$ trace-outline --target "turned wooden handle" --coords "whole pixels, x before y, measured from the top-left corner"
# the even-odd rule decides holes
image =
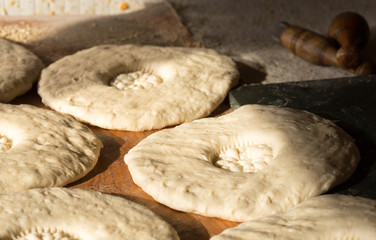
[[[366,76],[371,74],[375,74],[376,72],[376,67],[373,63],[366,61],[364,62],[363,62],[354,70],[350,72],[353,72],[355,75],[360,76]]]
[[[324,37],[316,33],[306,29],[296,26],[285,24],[285,27],[280,36],[280,43],[282,46],[301,58],[311,63],[318,65],[323,65],[338,66],[336,55],[337,50],[334,45],[332,45],[330,41]]]
[[[336,16],[332,21],[329,28],[329,36],[337,41],[341,46],[337,52],[337,60],[340,67],[347,69],[354,69],[358,67],[361,62],[361,56],[360,51],[367,43],[369,38],[370,30],[367,22],[362,16],[357,13],[351,12],[345,12]]]
[[[285,48],[293,53],[297,56],[311,63],[318,65],[324,65],[342,67],[338,62],[338,49],[331,41],[324,37],[316,33],[301,27],[297,26],[290,25],[286,23],[283,23],[283,28],[279,36],[279,40],[281,45]],[[352,68],[348,68],[347,70],[359,76],[363,76],[376,73],[376,67],[370,62],[365,61],[358,63],[356,67]]]

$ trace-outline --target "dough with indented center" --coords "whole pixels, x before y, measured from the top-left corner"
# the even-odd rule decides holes
[[[28,105],[0,104],[0,193],[14,192],[32,188],[43,187],[62,186],[74,181],[82,177],[92,170],[97,162],[101,149],[103,145],[97,136],[86,126],[80,123],[73,118],[56,112]]]
[[[29,240],[44,240],[48,239],[59,240],[125,240],[179,240],[176,232],[171,226],[150,210],[145,207],[123,198],[80,189],[50,188],[44,189],[34,189],[16,193],[0,195],[0,239]]]
[[[25,48],[17,44],[11,42],[7,40],[0,38],[0,102],[9,102],[16,97],[25,93],[30,90],[34,82],[36,82],[44,65],[38,57],[34,54]]]
[[[165,129],[148,136],[127,153],[124,159],[135,183],[159,202],[178,210],[236,221],[244,221],[286,210],[305,200],[318,195],[349,178],[354,171],[360,158],[358,150],[350,136],[330,121],[305,111],[261,105],[246,105],[226,115],[216,118],[208,118],[186,123],[171,129]],[[252,172],[235,172],[216,166],[219,155],[230,149],[244,149],[259,150],[272,154],[272,159],[254,156],[255,162]]]
[[[257,239],[270,240],[274,239],[283,240],[299,240],[336,239],[360,239],[365,240],[372,239],[376,239],[376,200],[359,197],[340,195],[324,195],[306,201],[294,208],[290,209],[285,212],[257,219],[247,222],[241,224],[236,227],[228,229],[218,235],[211,238],[211,240],[242,240]]]
[[[43,103],[60,112],[72,115],[79,120],[102,128],[123,130],[138,131],[161,128],[182,123],[207,116],[223,101],[230,88],[238,84],[238,73],[235,63],[228,57],[219,54],[213,50],[192,48],[167,47],[124,45],[103,45],[80,51],[55,62],[42,71],[38,92],[42,98]]]

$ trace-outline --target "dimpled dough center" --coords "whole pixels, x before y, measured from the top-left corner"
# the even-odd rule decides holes
[[[236,221],[245,221],[288,209],[305,200],[318,195],[349,178],[357,166],[359,159],[359,153],[353,139],[337,126],[330,121],[308,112],[293,109],[256,105],[246,105],[228,114],[215,118],[206,118],[183,124],[174,128],[161,130],[147,137],[128,152],[124,159],[135,183],[157,201],[177,210],[197,213],[202,215]]]
[[[115,87],[120,90],[124,90],[131,89],[135,90],[151,88],[157,86],[163,82],[163,80],[160,76],[142,71],[137,71],[135,72],[119,74],[113,81],[111,81],[110,85]]]
[[[273,158],[273,151],[271,147],[265,144],[260,144],[256,145],[235,147],[230,147],[220,152],[218,159],[214,163],[215,166],[235,172],[255,172],[262,169],[267,166]]]
[[[12,140],[5,136],[2,136],[0,133],[0,152],[4,152],[10,149],[12,145]]]

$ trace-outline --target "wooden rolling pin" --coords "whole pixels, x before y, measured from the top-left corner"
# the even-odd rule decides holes
[[[279,29],[280,34],[279,40],[281,45],[285,48],[306,61],[318,65],[325,65],[341,67],[338,63],[337,58],[337,48],[334,43],[322,36],[316,33],[304,28],[297,26],[290,25],[284,21]],[[364,62],[355,68],[351,69],[345,69],[357,75],[368,75],[376,72],[374,66],[369,62]]]
[[[338,64],[341,68],[348,69],[352,69],[356,68],[360,65],[361,61],[361,55],[360,50],[365,47],[369,39],[370,31],[367,21],[362,16],[357,13],[353,12],[343,12],[336,16],[332,21],[330,25],[328,35],[339,43],[341,47],[337,50],[336,56]]]

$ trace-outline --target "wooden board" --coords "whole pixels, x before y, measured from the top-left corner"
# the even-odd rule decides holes
[[[0,28],[12,26],[18,31],[30,28],[31,37],[25,36],[17,40],[42,58],[46,65],[66,55],[81,49],[99,44],[112,43],[116,44],[123,43],[131,43],[165,45],[186,46],[194,46],[195,44],[186,30],[170,7],[171,6],[158,4],[144,12],[140,12],[129,15],[87,18],[81,17],[65,20],[61,18],[0,18]],[[236,226],[238,223],[176,211],[156,202],[133,182],[127,167],[123,160],[123,156],[140,141],[155,131],[134,132],[105,130],[97,127],[89,126],[104,144],[97,165],[87,176],[66,186],[70,188],[79,188],[103,192],[120,196],[146,206],[158,214],[174,227],[182,240],[207,240],[212,236],[218,234],[227,228]],[[35,87],[24,95],[13,100],[10,104],[29,104],[45,108]],[[216,116],[232,111],[227,99],[211,116]],[[32,35],[34,29],[48,31],[36,37]]]

